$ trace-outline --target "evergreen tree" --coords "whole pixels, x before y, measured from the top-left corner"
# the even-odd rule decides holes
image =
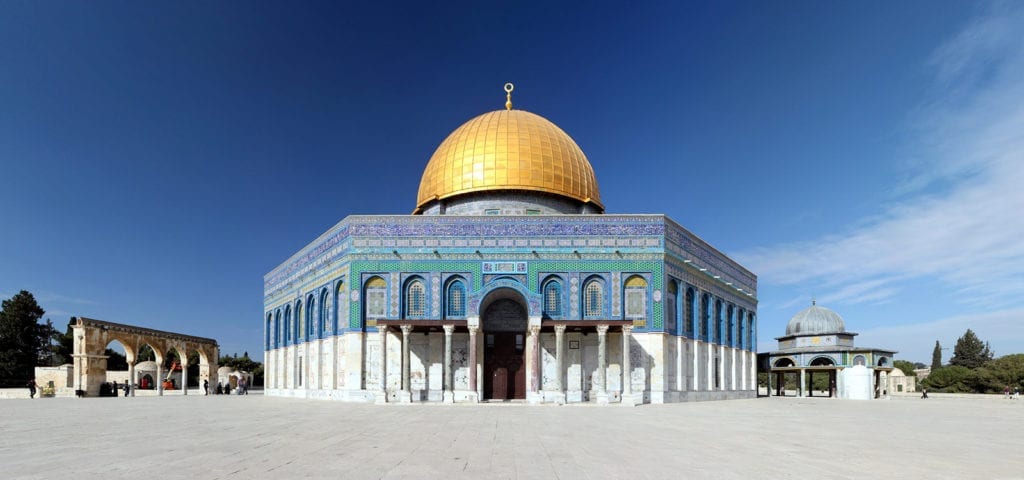
[[[982,366],[994,357],[987,342],[982,342],[974,333],[971,329],[967,329],[964,335],[959,338],[954,348],[954,355],[950,360],[950,364],[962,366],[972,369]]]
[[[30,292],[23,290],[11,298],[3,301],[0,311],[0,385],[9,386],[23,386],[34,377],[34,369],[41,361],[45,362],[50,354],[50,340],[53,335],[52,325],[38,323],[45,311],[40,307]]]
[[[931,370],[933,371],[937,370],[942,367],[941,352],[941,348],[940,344],[937,339],[933,351],[932,357]]]

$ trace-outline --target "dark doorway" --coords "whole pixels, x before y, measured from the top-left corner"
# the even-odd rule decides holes
[[[525,366],[523,361],[524,341],[525,334],[521,333],[496,332],[485,334],[485,390],[484,394],[486,399],[503,400],[525,398]]]
[[[484,353],[484,398],[494,400],[526,399],[526,371],[524,358],[527,317],[525,308],[517,301],[507,298],[501,298],[494,301],[484,310],[483,325],[485,346]]]

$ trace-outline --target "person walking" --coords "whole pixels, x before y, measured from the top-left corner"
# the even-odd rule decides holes
[[[204,395],[209,395],[209,382],[208,380],[204,380],[203,387],[204,391]]]
[[[113,383],[112,391],[111,389],[112,396],[117,397],[119,393],[120,387],[116,379]]]
[[[34,396],[36,392],[37,385],[35,379],[31,379],[27,384],[30,394],[30,399],[34,399]]]
[[[132,385],[130,382],[126,382],[123,387],[124,391],[124,397],[127,398],[129,397],[131,391]]]

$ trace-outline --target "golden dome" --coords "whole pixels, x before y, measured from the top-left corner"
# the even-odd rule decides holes
[[[595,174],[583,152],[568,134],[543,117],[526,111],[509,109],[489,112],[473,118],[452,132],[440,145],[429,160],[421,180],[415,214],[420,213],[425,205],[432,201],[472,192],[503,190],[524,190],[542,192],[563,196],[594,205],[603,212]]]

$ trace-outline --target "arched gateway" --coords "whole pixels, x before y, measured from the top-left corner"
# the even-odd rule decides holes
[[[497,400],[526,399],[526,365],[524,356],[528,322],[527,307],[525,301],[519,293],[509,288],[501,288],[490,293],[481,305],[481,321],[484,338],[484,399]]]
[[[187,372],[189,354],[197,351],[200,365],[199,384],[206,380],[216,383],[217,363],[219,356],[217,340],[74,316],[71,324],[74,334],[73,352],[75,389],[89,396],[99,395],[100,385],[106,381],[107,359],[105,352],[107,345],[116,340],[124,346],[129,372],[129,379],[138,384],[135,371],[139,348],[148,344],[154,352],[158,380],[164,377],[163,364],[167,354],[172,350],[176,351],[181,361],[182,372]],[[163,395],[163,388],[159,380],[156,384],[158,392]],[[182,394],[187,394],[187,388],[182,388]]]

